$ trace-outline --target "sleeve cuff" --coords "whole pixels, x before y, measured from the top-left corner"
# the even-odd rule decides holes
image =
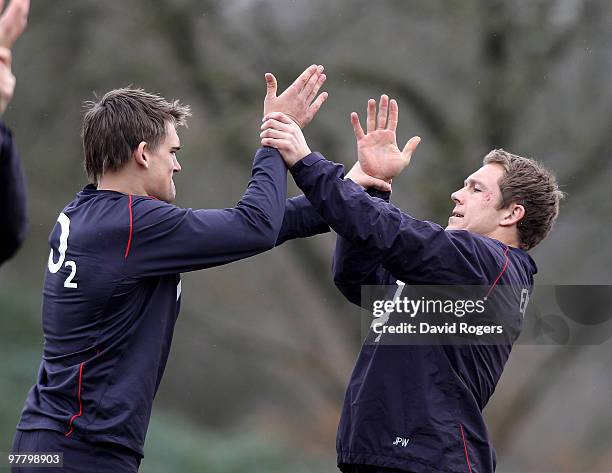
[[[255,154],[255,158],[257,159],[261,159],[266,158],[272,156],[277,156],[282,159],[277,149],[269,147],[262,147],[258,148]]]
[[[295,176],[298,172],[305,167],[309,167],[317,162],[325,159],[319,152],[313,152],[308,155],[299,161],[291,167],[290,172]]]
[[[367,193],[372,197],[374,197],[379,198],[387,202],[391,201],[390,200],[391,192],[384,192],[373,188],[368,188]]]

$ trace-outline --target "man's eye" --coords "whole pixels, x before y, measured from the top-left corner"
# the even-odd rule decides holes
[[[482,192],[482,190],[476,187],[474,188],[474,192]]]

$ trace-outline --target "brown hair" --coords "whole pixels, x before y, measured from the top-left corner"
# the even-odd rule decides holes
[[[177,101],[169,102],[157,95],[148,93],[141,89],[133,89],[129,87],[109,91],[98,101],[88,101],[84,103],[86,111],[83,121],[82,135],[85,159],[85,169],[91,182],[96,183],[98,178],[106,171],[120,169],[129,159],[131,154],[138,146],[144,140],[154,150],[166,136],[166,123],[171,123],[175,126],[186,126],[186,118],[191,115],[189,107],[181,104]]]
[[[564,198],[564,193],[560,190],[554,174],[536,161],[509,153],[502,149],[494,149],[485,156],[483,164],[497,163],[503,166],[505,172],[499,182],[502,198],[498,208],[504,208],[513,203],[522,205],[525,209],[524,217],[518,223],[519,242],[521,249],[530,250],[543,240],[551,229],[558,215],[560,199]]]

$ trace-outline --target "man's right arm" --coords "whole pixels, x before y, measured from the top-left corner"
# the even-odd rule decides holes
[[[357,140],[360,167],[354,167],[344,179],[344,167],[328,161],[320,154],[311,152],[299,127],[281,113],[270,113],[262,125],[262,144],[278,148],[290,169],[296,183],[316,210],[334,231],[355,245],[376,252],[384,267],[397,278],[410,284],[487,284],[487,270],[482,258],[483,249],[477,238],[468,232],[448,232],[434,223],[414,219],[389,203],[369,196],[363,189],[368,186],[364,179],[390,180],[408,165],[420,138],[412,137],[401,152],[397,146],[395,132],[398,114],[397,103],[384,95],[381,99],[381,112],[377,118],[375,100],[368,101],[367,135],[362,129],[356,114],[352,114],[351,119]],[[387,105],[391,107],[387,118]]]
[[[263,252],[274,247],[283,221],[286,197],[286,167],[277,150],[269,148],[258,149],[254,160],[252,177],[242,198],[235,207],[223,209],[204,209],[200,210],[184,209],[152,199],[135,197],[134,204],[130,209],[128,246],[125,252],[127,274],[139,277],[181,273],[225,264]]]
[[[25,179],[17,151],[10,131],[4,123],[0,121],[0,211],[3,221],[0,231],[0,264],[12,256],[23,242],[27,228],[26,197]],[[26,28],[30,0],[11,0],[0,17],[0,114],[1,116],[12,99],[16,80],[11,71],[11,63],[12,57],[10,49]],[[2,10],[2,2],[0,2],[0,10]]]
[[[3,221],[0,231],[0,263],[10,258],[17,250],[24,240],[27,229],[26,194],[25,178],[11,132],[4,123],[0,122],[0,211]]]
[[[313,206],[334,231],[356,245],[378,253],[384,267],[396,277],[406,283],[421,284],[488,284],[487,270],[481,255],[483,251],[475,236],[465,231],[446,231],[437,224],[415,219],[391,204],[369,196],[362,187],[347,179],[343,179],[343,166],[328,161],[319,153],[312,153],[293,166],[291,172],[298,186],[305,194]],[[503,252],[500,248],[500,259]]]

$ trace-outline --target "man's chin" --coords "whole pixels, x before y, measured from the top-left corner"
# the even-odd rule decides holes
[[[463,219],[460,217],[453,217],[451,216],[448,221],[447,225],[446,230],[459,230],[464,229],[463,223],[461,220]]]
[[[150,195],[157,200],[162,201],[168,203],[173,203],[175,200],[176,196],[173,192],[172,194],[166,194]]]
[[[168,203],[172,203],[175,201],[176,197],[176,188],[173,182],[172,185],[172,186],[168,193],[163,200]]]

